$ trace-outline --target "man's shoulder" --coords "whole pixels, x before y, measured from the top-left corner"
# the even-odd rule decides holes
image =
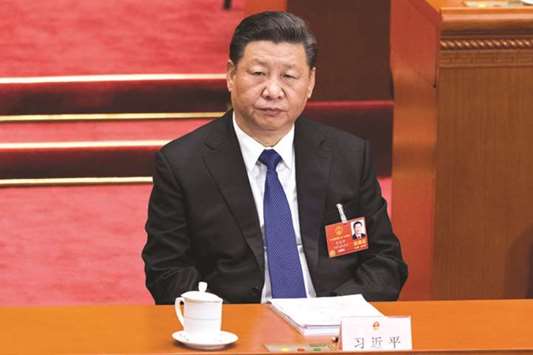
[[[326,140],[328,145],[332,145],[338,147],[343,147],[350,146],[356,148],[363,148],[366,144],[366,140],[354,134],[340,129],[308,118],[302,117],[299,122],[303,135],[312,135],[320,139]]]
[[[231,115],[225,115],[210,122],[188,133],[169,142],[162,147],[160,151],[164,154],[174,156],[174,155],[189,156],[200,151],[202,146],[204,146],[209,137],[216,132],[223,132],[229,125],[228,120],[231,120]]]

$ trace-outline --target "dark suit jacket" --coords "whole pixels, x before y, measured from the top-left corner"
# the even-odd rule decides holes
[[[148,239],[142,254],[145,262],[146,283],[157,304],[170,304],[183,292],[197,288],[198,281],[206,280],[210,291],[233,303],[259,302],[264,281],[264,254],[263,241],[253,197],[239,145],[232,124],[232,111],[222,117],[164,146],[156,156],[156,166],[146,228]],[[386,204],[373,171],[367,142],[352,135],[299,117],[296,122],[294,139],[298,204],[302,242],[314,287],[318,296],[326,296],[362,293],[367,300],[396,300],[407,275],[407,268],[402,259],[399,242],[393,233],[387,213]],[[347,218],[366,217],[369,250],[333,258],[328,257],[324,225],[340,222],[336,203],[343,203]]]

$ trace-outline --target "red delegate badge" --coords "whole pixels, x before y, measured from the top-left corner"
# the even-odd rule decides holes
[[[368,238],[366,228],[365,219],[364,217],[360,217],[334,224],[326,225],[325,230],[329,257],[334,257],[348,254],[368,249]]]

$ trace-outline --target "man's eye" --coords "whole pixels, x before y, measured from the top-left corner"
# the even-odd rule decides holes
[[[255,76],[262,76],[266,73],[259,71],[255,71],[251,73]]]
[[[288,74],[285,74],[282,76],[286,79],[295,79],[297,78],[293,75]]]

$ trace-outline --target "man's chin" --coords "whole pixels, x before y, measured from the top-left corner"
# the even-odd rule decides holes
[[[279,118],[287,115],[287,112],[282,110],[258,110],[260,115],[264,117]]]
[[[284,118],[283,119],[277,118],[267,117],[263,117],[256,121],[257,127],[266,132],[282,132],[289,129],[292,125],[292,122]]]

